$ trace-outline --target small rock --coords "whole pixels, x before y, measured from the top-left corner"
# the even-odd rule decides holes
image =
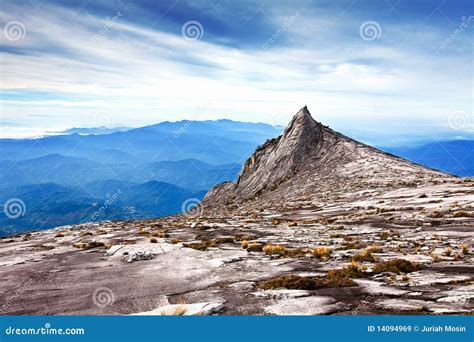
[[[132,314],[134,315],[157,316],[175,316],[177,315],[182,316],[205,315],[210,315],[218,312],[222,310],[224,306],[222,302],[205,302],[201,303],[185,304],[180,304],[168,305],[161,307],[151,311]]]
[[[305,297],[310,296],[311,292],[304,290],[298,290],[279,289],[275,290],[271,290],[259,291],[251,294],[257,297],[270,298],[276,299],[295,298]]]
[[[468,304],[470,300],[470,298],[474,298],[474,294],[470,295],[461,295],[444,297],[437,299],[437,302],[444,303],[449,303]]]
[[[135,261],[148,260],[152,259],[155,256],[149,251],[136,251],[123,256],[122,259],[124,261],[131,263]]]
[[[115,245],[111,247],[110,247],[108,251],[104,254],[107,256],[112,256],[118,251],[123,248],[123,245]]]

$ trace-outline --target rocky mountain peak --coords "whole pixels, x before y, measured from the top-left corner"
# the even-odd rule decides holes
[[[318,154],[325,153],[327,147],[337,142],[343,140],[342,136],[332,131],[313,119],[306,105],[296,113],[282,135],[276,138],[269,140],[261,146],[257,148],[253,154],[245,163],[235,184],[231,183],[226,183],[224,187],[228,188],[233,184],[234,190],[239,193],[239,197],[247,198],[266,190],[274,188],[283,181],[307,167],[310,161],[318,158]]]
[[[247,160],[239,176],[237,183],[241,191],[249,193],[255,192],[275,186],[285,178],[294,173],[306,163],[308,157],[319,150],[324,141],[324,127],[313,119],[306,106],[305,106],[295,115],[285,130],[282,136],[268,141],[256,150],[254,154]]]
[[[299,143],[305,143],[309,140],[316,142],[319,137],[323,127],[320,123],[316,122],[312,117],[307,107],[306,106],[301,109],[298,112],[293,118],[285,130],[280,143],[283,144],[286,142],[296,140],[296,145],[299,145]]]
[[[301,192],[316,191],[321,186],[322,182],[334,182],[339,186],[348,186],[356,178],[365,179],[365,183],[372,183],[379,187],[390,175],[398,177],[397,182],[404,179],[417,178],[424,174],[433,176],[436,172],[373,148],[334,131],[313,119],[306,105],[296,113],[282,135],[276,138],[269,140],[257,148],[253,154],[245,163],[236,182],[228,182],[217,186],[206,195],[205,201],[225,203],[245,201],[266,194],[278,193],[288,199],[291,194],[295,195]]]

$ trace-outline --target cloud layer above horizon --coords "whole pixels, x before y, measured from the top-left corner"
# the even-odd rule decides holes
[[[405,0],[357,1],[229,1],[225,0],[153,1],[110,0],[97,3],[85,1],[2,1],[0,24],[3,30],[0,42],[1,74],[1,126],[28,125],[32,128],[86,126],[139,126],[167,120],[224,118],[284,125],[299,108],[307,104],[316,119],[353,135],[373,133],[395,135],[467,137],[473,132],[473,76],[474,6],[471,1],[409,1]]]

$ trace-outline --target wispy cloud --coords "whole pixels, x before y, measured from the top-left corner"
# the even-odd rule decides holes
[[[284,124],[295,110],[307,103],[319,119],[344,130],[348,124],[361,118],[372,125],[402,122],[423,123],[425,134],[437,127],[448,127],[449,114],[461,110],[472,116],[472,30],[468,28],[443,50],[440,46],[461,21],[461,13],[469,15],[473,5],[464,8],[441,6],[432,2],[410,7],[403,3],[393,8],[382,1],[371,9],[356,1],[330,2],[296,2],[290,5],[276,2],[244,2],[238,6],[230,2],[193,1],[183,2],[161,2],[155,13],[149,2],[126,2],[112,1],[101,7],[82,6],[81,2],[69,7],[45,3],[33,10],[26,3],[6,2],[0,14],[2,27],[15,20],[24,24],[26,31],[22,39],[10,40],[3,34],[0,48],[2,68],[2,120],[27,121],[32,113],[48,113],[58,125],[64,126],[66,115],[69,125],[90,125],[97,112],[106,110],[118,125],[155,123],[163,120],[221,118]],[[181,27],[190,20],[196,20],[203,26],[202,38],[194,40],[183,39]],[[370,41],[360,38],[360,25],[369,20],[377,22],[381,27],[380,37]],[[264,44],[277,33],[277,38],[269,47]]]

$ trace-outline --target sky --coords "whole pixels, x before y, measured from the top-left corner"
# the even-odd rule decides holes
[[[136,127],[163,121],[216,119],[225,118],[234,120],[286,125],[299,108],[306,105],[317,120],[354,137],[376,145],[425,139],[474,138],[473,78],[474,4],[473,0],[386,0],[294,1],[168,0],[53,1],[35,0],[2,0],[0,4],[0,93],[0,137],[27,137],[72,127],[123,126]]]

